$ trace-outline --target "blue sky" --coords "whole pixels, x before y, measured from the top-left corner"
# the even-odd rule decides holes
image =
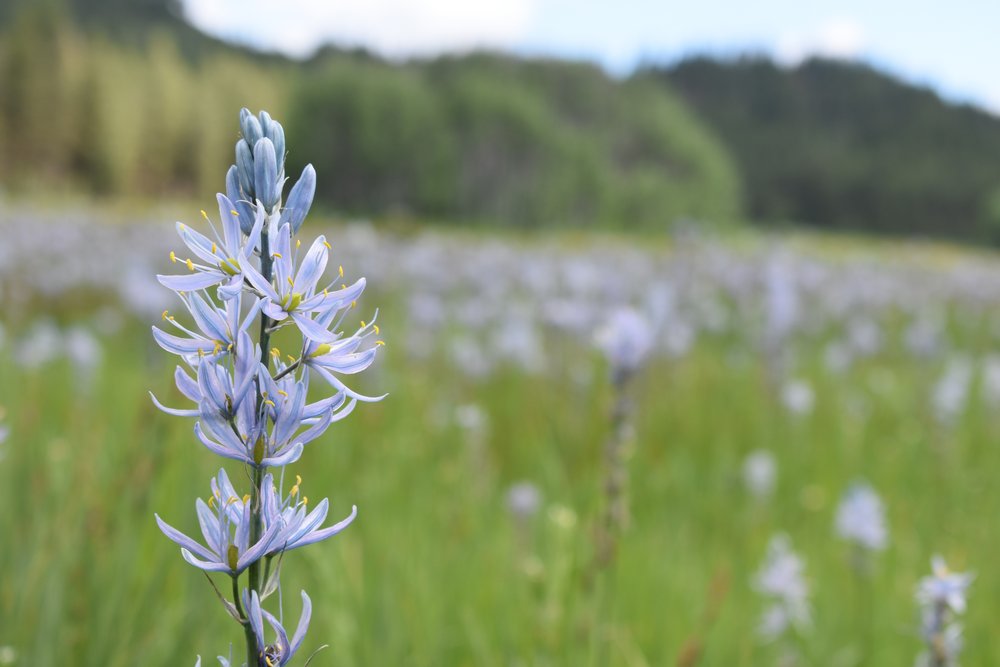
[[[532,55],[551,55],[596,61],[613,73],[626,73],[643,60],[671,61],[690,53],[738,54],[749,51],[769,53],[790,65],[812,54],[865,60],[912,81],[932,86],[950,99],[971,102],[1000,113],[1000,71],[993,65],[1000,62],[1000,2],[960,0],[949,2],[886,0],[823,2],[764,0],[749,3],[697,0],[691,2],[639,0],[596,2],[577,0],[285,0],[185,0],[186,12],[193,23],[217,35],[296,56],[309,55],[319,44],[362,45],[390,57],[401,58],[485,47]]]

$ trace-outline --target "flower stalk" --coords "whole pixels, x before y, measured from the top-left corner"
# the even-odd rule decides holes
[[[381,399],[360,394],[346,386],[340,376],[360,373],[372,364],[383,341],[372,340],[379,327],[363,322],[352,334],[341,329],[347,313],[353,309],[365,286],[365,279],[337,286],[344,272],[324,287],[322,282],[332,246],[321,235],[300,258],[301,241],[294,239],[311,205],[315,189],[315,171],[308,165],[282,205],[285,145],[283,128],[264,111],[256,117],[244,108],[240,118],[242,135],[236,145],[236,162],[226,176],[226,194],[218,195],[221,236],[207,213],[201,212],[215,234],[213,239],[179,222],[176,229],[192,256],[186,259],[172,252],[169,259],[188,273],[157,276],[162,284],[178,293],[194,324],[182,324],[166,311],[162,318],[177,334],[153,327],[156,343],[182,360],[174,375],[178,390],[194,407],[171,408],[152,397],[158,408],[172,415],[196,418],[194,433],[208,450],[242,465],[250,482],[248,492],[239,494],[223,468],[211,481],[211,497],[195,503],[204,543],[191,538],[156,516],[163,534],[180,546],[183,559],[207,573],[226,573],[231,579],[232,601],[219,594],[230,614],[241,624],[245,639],[248,667],[279,667],[288,663],[302,644],[311,616],[311,599],[302,591],[302,616],[291,640],[278,618],[264,607],[266,599],[280,588],[280,564],[285,552],[326,539],[344,530],[356,517],[356,507],[345,519],[324,528],[330,501],[324,499],[311,508],[301,490],[301,477],[287,490],[280,488],[270,470],[296,463],[307,444],[320,437],[332,424],[349,415],[357,404]],[[273,331],[287,326],[301,336],[302,356],[287,365],[270,345]],[[316,396],[316,387],[330,387],[326,395]],[[229,667],[232,658],[218,657],[221,664]],[[249,334],[256,322],[257,339]],[[324,383],[309,385],[317,377]]]

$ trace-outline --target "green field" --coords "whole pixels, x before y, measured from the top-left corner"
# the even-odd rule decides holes
[[[785,531],[803,558],[812,595],[813,624],[791,641],[805,666],[910,664],[922,648],[914,589],[937,552],[959,570],[976,571],[966,616],[964,665],[991,665],[1000,574],[992,565],[1000,540],[991,523],[1000,506],[994,471],[1000,470],[1000,425],[987,374],[996,340],[992,255],[939,246],[871,244],[846,239],[741,237],[658,240],[576,236],[504,237],[423,232],[377,233],[356,226],[326,229],[333,244],[349,237],[340,260],[351,275],[365,269],[370,285],[362,311],[378,308],[388,347],[357,388],[390,394],[384,402],[362,406],[313,444],[288,473],[302,475],[305,495],[330,498],[333,518],[359,507],[356,523],[331,541],[287,555],[284,572],[285,623],[295,626],[299,588],[309,591],[315,606],[305,654],[325,642],[313,665],[774,665],[787,644],[761,642],[755,631],[765,603],[750,586],[772,534]],[[174,406],[181,401],[171,382],[173,358],[153,345],[148,328],[159,319],[130,310],[86,280],[50,290],[36,275],[60,271],[61,261],[22,249],[46,244],[48,219],[20,233],[22,257],[0,257],[6,330],[0,348],[0,399],[10,431],[0,463],[0,534],[0,663],[22,665],[183,665],[243,647],[240,629],[226,615],[203,575],[188,566],[154,524],[154,511],[182,530],[197,533],[193,499],[205,495],[219,461],[192,436],[192,421],[161,414],[150,404],[147,389]],[[592,577],[593,535],[602,507],[602,454],[614,399],[604,361],[585,338],[538,324],[544,366],[496,361],[485,374],[464,373],[447,342],[470,326],[459,317],[413,338],[421,310],[410,301],[421,289],[484,307],[488,332],[528,308],[524,278],[540,266],[598,265],[597,286],[625,280],[621,301],[637,303],[652,285],[636,283],[636,256],[679,294],[665,326],[682,317],[698,331],[689,347],[654,355],[629,388],[635,401],[635,437],[629,460],[631,521],[613,565]],[[735,263],[760,278],[772,248],[794,265],[802,316],[780,345],[789,355],[777,378],[759,342],[761,291],[725,277]],[[890,540],[865,573],[852,566],[852,548],[833,533],[839,495],[858,477],[870,482],[886,502]],[[879,332],[880,344],[843,367],[830,363],[830,348],[862,310]],[[774,496],[756,500],[741,481],[744,457],[756,449],[771,450],[778,463]],[[442,284],[417,280],[410,271],[373,272],[359,249],[398,258],[424,253]],[[924,306],[940,316],[937,351],[919,356],[906,348],[906,331]],[[507,489],[522,480],[535,484],[543,501],[536,515],[519,524],[507,509]],[[791,377],[808,383],[815,397],[813,409],[797,415],[783,404],[781,384]],[[73,326],[91,331],[102,355],[88,366],[66,356]],[[943,378],[959,364],[970,370],[950,412],[935,402]],[[25,365],[29,342],[44,339],[36,323],[48,318],[56,358]],[[96,245],[69,249],[85,267],[115,263]],[[522,270],[502,275],[483,253],[511,260]],[[83,239],[120,228],[87,221]],[[11,213],[2,220],[5,234],[31,216]],[[462,278],[477,268],[489,274],[480,286]],[[598,290],[603,304],[617,292]],[[534,313],[555,310],[543,300]]]

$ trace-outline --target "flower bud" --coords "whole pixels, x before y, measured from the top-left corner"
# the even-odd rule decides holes
[[[242,189],[244,197],[252,200],[255,196],[254,181],[255,177],[254,166],[254,159],[250,148],[243,140],[236,143],[236,164],[238,175],[239,184]]]
[[[238,168],[233,164],[227,173],[226,180],[226,184],[227,196],[233,204],[238,213],[238,217],[241,229],[243,233],[249,235],[252,229],[254,222],[254,213],[253,208],[248,202],[247,197],[242,194],[240,187],[238,172]]]
[[[280,123],[272,120],[269,130],[266,135],[271,141],[274,147],[277,164],[277,171],[279,175],[279,180],[284,171],[285,149],[285,137],[283,129]]]
[[[282,214],[281,224],[289,223],[293,233],[297,233],[310,209],[315,194],[316,182],[316,175],[314,167],[309,163],[304,169],[299,179],[292,188]]]
[[[262,136],[270,137],[271,125],[273,121],[268,112],[261,110],[259,113],[259,120],[262,132]]]
[[[280,190],[274,146],[269,138],[262,138],[255,143],[254,150],[254,176],[255,194],[269,212],[275,206],[280,198]]]
[[[242,134],[249,147],[254,146],[263,136],[263,132],[259,120],[246,108],[242,108],[240,115],[240,121]]]

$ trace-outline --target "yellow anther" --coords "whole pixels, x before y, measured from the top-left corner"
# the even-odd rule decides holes
[[[176,263],[177,259],[176,255],[174,251],[171,251],[169,254],[170,261],[173,263]]]
[[[240,502],[240,499],[236,496],[232,496],[227,499],[226,504],[227,507],[236,503]]]
[[[215,496],[213,495],[214,496],[210,496],[208,502],[208,506],[213,509],[214,509],[215,505]]]
[[[245,503],[249,502],[251,497],[250,494],[245,494],[242,499],[244,503]]]
[[[289,491],[289,495],[293,497],[298,495],[299,491],[299,485],[295,483]]]
[[[191,259],[190,258],[186,260],[186,263],[187,267],[190,271],[194,271],[194,265]]]
[[[308,505],[309,501],[307,496],[304,496],[302,500],[303,505]]]
[[[366,327],[366,324],[364,320],[361,320],[360,323],[362,329]]]
[[[324,239],[323,244],[327,249],[332,249],[331,244],[325,240]]]
[[[226,347],[227,351],[232,351],[232,350],[234,347],[234,343],[230,342]]]
[[[373,324],[373,329],[377,336],[378,334],[379,336],[380,330],[378,326],[379,325]]]
[[[202,209],[200,212],[202,216],[205,220],[208,220],[208,215],[206,211]]]
[[[275,357],[280,357],[280,352],[279,348],[275,347],[273,347],[270,351],[271,355]]]
[[[297,249],[301,247],[301,241],[302,240],[298,239],[296,241],[296,247]]]
[[[290,276],[286,278],[287,281],[290,286],[294,286],[294,281],[292,277]]]
[[[198,354],[199,358],[202,358],[204,356],[204,352],[203,350],[199,348],[198,350]]]
[[[338,273],[341,278],[344,276],[344,270],[342,265],[341,264],[338,268]]]
[[[237,211],[233,209],[229,212],[234,216],[238,216],[239,215]]]
[[[279,253],[276,252],[272,253],[272,257],[275,258],[281,259],[282,257],[283,256]]]
[[[275,403],[269,399],[268,399],[263,402],[271,407],[275,407]]]
[[[351,308],[357,307],[356,306],[356,300],[353,300],[351,303]]]
[[[286,356],[290,363],[294,363],[296,360],[294,356],[290,355],[286,355]]]
[[[167,320],[168,318],[168,310],[164,310],[161,317],[162,317],[163,320]]]
[[[346,284],[343,284],[342,282],[341,288],[346,290]]]
[[[302,479],[300,475],[296,475],[296,486],[300,485],[302,481]]]
[[[213,242],[212,247],[212,252],[213,254],[217,252],[217,247],[216,243]]]
[[[278,393],[281,395],[285,398],[289,397],[288,396],[288,393],[283,390],[280,390],[279,388]]]
[[[382,340],[377,340],[376,342],[376,346],[384,346],[385,344],[386,343]]]
[[[180,230],[184,230],[186,229],[186,225],[183,223],[178,223],[178,226]]]
[[[323,292],[323,296],[325,297],[329,295],[328,289],[324,289]]]

